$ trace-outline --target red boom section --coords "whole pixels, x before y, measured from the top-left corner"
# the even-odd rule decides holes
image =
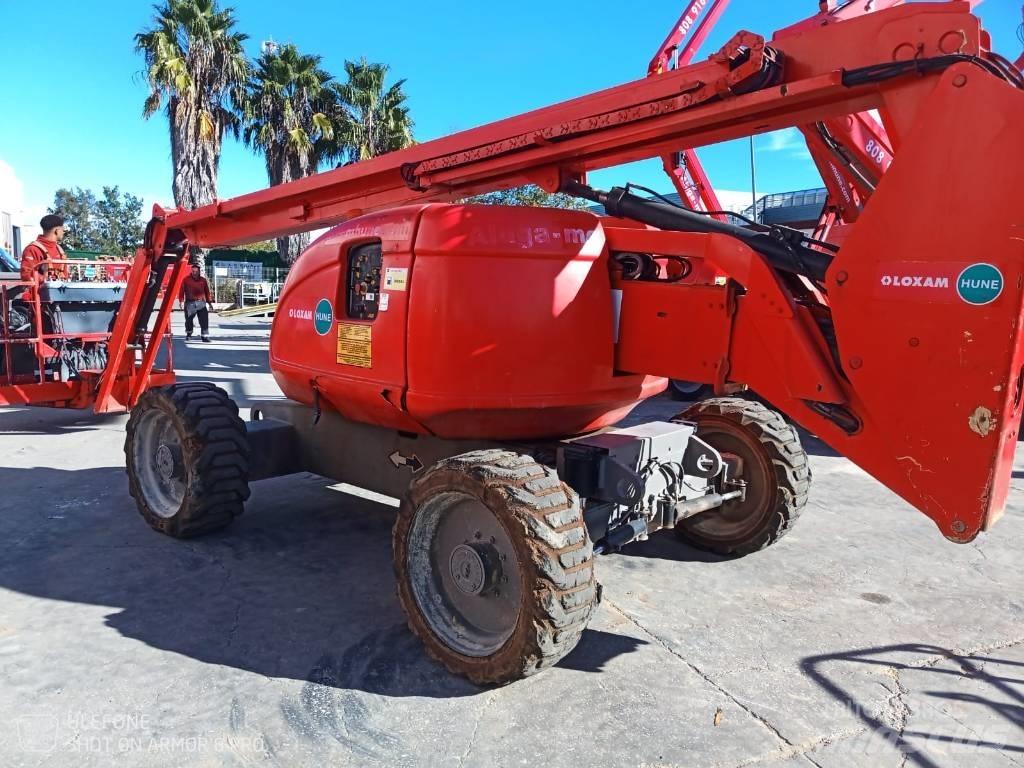
[[[891,80],[864,86],[843,85],[843,71],[901,60],[922,59],[948,54],[977,55],[983,50],[981,27],[965,1],[905,6],[781,37],[767,46],[762,37],[742,32],[708,61],[638,81],[284,185],[185,212],[170,212],[166,226],[184,231],[193,245],[228,245],[335,224],[369,211],[433,199],[449,199],[529,182],[557,190],[562,177],[665,154],[681,146],[699,146],[850,115],[883,106],[883,94],[897,86]],[[918,100],[907,98],[883,115],[894,151],[916,115]],[[779,52],[784,62],[784,78],[774,87],[765,87],[764,71]],[[923,78],[921,87],[934,88],[936,76]]]
[[[793,126],[816,125],[877,109],[897,159],[879,181],[826,276],[827,299],[801,289],[743,244],[724,236],[636,230],[608,238],[611,248],[646,250],[708,259],[731,278],[728,286],[623,284],[622,335],[616,348],[622,371],[714,382],[720,390],[746,383],[927,514],[952,539],[968,541],[997,518],[1005,503],[1024,387],[1020,346],[1024,218],[1015,196],[1024,155],[1018,127],[1024,123],[1024,94],[988,55],[988,38],[966,2],[914,4],[780,35],[771,43],[742,32],[711,60],[296,182],[188,212],[170,213],[165,226],[197,245],[232,244],[297,232],[401,204],[453,198],[533,181],[551,190],[587,171]],[[963,116],[971,115],[971,132],[962,131]]]

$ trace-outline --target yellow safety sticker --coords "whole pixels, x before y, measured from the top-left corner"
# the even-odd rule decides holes
[[[367,368],[372,367],[372,327],[368,325],[362,325],[350,323],[339,323],[338,328],[337,353],[337,363]]]
[[[385,282],[383,287],[388,290],[399,291],[406,291],[408,279],[408,268],[387,268],[385,272]]]

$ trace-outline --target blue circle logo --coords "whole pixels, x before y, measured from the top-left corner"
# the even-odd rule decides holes
[[[978,263],[970,266],[963,270],[957,279],[957,293],[964,302],[978,306],[989,304],[995,301],[1002,293],[1004,286],[1003,276],[998,268],[990,264],[984,263]]]
[[[332,329],[334,320],[333,307],[329,299],[323,299],[317,304],[314,315],[314,327],[317,333],[322,336],[328,335]]]

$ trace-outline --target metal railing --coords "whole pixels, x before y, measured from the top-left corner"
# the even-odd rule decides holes
[[[758,199],[755,206],[748,206],[741,215],[759,222],[764,222],[765,211],[788,208],[797,209],[807,206],[824,206],[827,199],[827,190],[823,188],[810,189],[766,195]]]
[[[239,308],[273,303],[278,300],[289,270],[284,268],[263,267],[259,270],[246,270],[246,275],[218,274],[220,270],[215,267],[210,280],[215,305]]]

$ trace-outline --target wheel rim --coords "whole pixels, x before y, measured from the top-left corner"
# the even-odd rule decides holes
[[[711,540],[732,540],[745,537],[759,528],[765,519],[774,510],[778,491],[778,485],[772,462],[765,453],[759,440],[740,425],[728,420],[702,418],[698,427],[698,435],[727,459],[731,456],[739,459],[743,469],[737,474],[730,474],[730,479],[743,481],[745,485],[745,497],[741,500],[730,501],[717,509],[687,521],[687,529]]]
[[[172,518],[180,509],[186,495],[186,473],[183,459],[182,440],[175,423],[170,415],[158,409],[149,409],[140,415],[135,432],[132,448],[132,456],[136,479],[148,507],[161,518]]]
[[[522,596],[521,571],[511,538],[497,517],[482,502],[467,494],[451,492],[437,495],[421,504],[409,533],[407,561],[409,583],[418,607],[431,631],[447,646],[458,653],[471,657],[487,657],[498,651],[511,637],[518,622]]]

